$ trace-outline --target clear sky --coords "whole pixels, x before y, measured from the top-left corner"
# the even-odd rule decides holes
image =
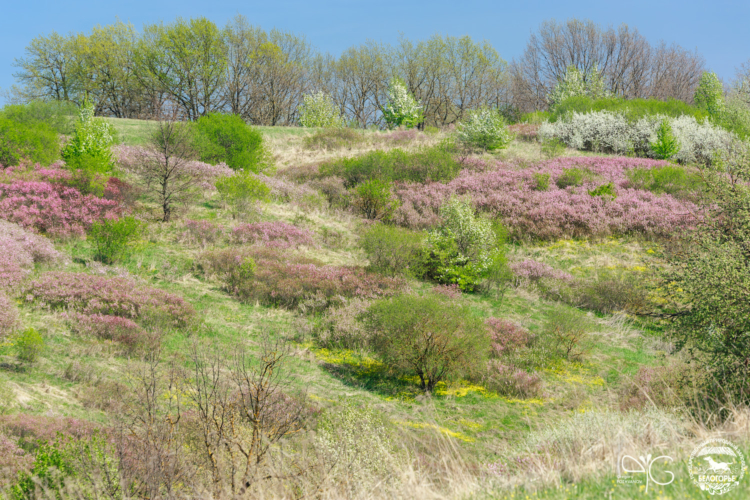
[[[37,35],[51,33],[88,32],[93,25],[111,23],[118,18],[133,23],[139,30],[143,24],[161,21],[169,22],[178,17],[205,16],[221,26],[238,13],[245,15],[251,23],[269,29],[274,27],[306,35],[309,41],[319,49],[336,55],[349,46],[370,40],[394,43],[401,32],[411,39],[426,38],[435,33],[456,36],[468,35],[477,40],[485,39],[491,42],[503,58],[509,61],[521,54],[531,33],[546,19],[587,18],[606,26],[624,23],[636,28],[653,43],[663,40],[677,43],[688,49],[696,49],[706,57],[707,66],[727,81],[733,78],[737,66],[750,59],[750,0],[672,0],[668,1],[650,0],[584,0],[574,1],[536,0],[496,1],[484,0],[268,0],[264,1],[192,0],[44,0],[4,0],[0,12],[0,89],[7,89],[13,82],[13,60],[22,56],[29,41]]]

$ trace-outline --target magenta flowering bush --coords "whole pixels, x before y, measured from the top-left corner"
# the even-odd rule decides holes
[[[570,282],[574,279],[572,275],[563,271],[555,269],[549,265],[530,259],[520,262],[514,263],[509,266],[511,270],[516,277],[516,284],[519,285],[522,283],[535,283],[543,279],[551,279],[566,282]]]
[[[239,244],[260,244],[268,247],[281,248],[286,248],[297,247],[301,245],[310,246],[315,246],[312,232],[306,229],[299,228],[293,225],[278,221],[272,222],[262,222],[247,224],[242,224],[234,228],[232,232],[232,242]]]
[[[627,170],[638,167],[650,168],[667,164],[652,160],[625,158],[559,158],[524,169],[497,162],[495,169],[482,172],[464,171],[450,183],[402,184],[396,186],[395,191],[402,203],[394,218],[401,225],[418,228],[433,227],[440,222],[439,207],[453,195],[470,196],[478,209],[501,219],[514,238],[554,239],[564,237],[578,237],[633,233],[664,235],[692,226],[700,215],[697,206],[691,202],[628,187],[629,180],[625,174]],[[552,181],[546,191],[535,190],[534,174],[547,173],[555,180],[572,168],[587,170],[591,174],[581,186],[560,189]],[[611,181],[617,197],[592,196],[589,192]]]
[[[491,357],[500,357],[510,353],[528,345],[531,339],[531,333],[510,321],[493,317],[484,321],[488,329],[491,340]]]
[[[60,254],[55,249],[51,242],[45,237],[28,232],[18,225],[0,219],[0,290],[4,289],[9,290],[16,288],[35,263],[53,262],[60,258]]]
[[[25,228],[57,237],[82,236],[94,221],[107,217],[118,217],[120,210],[117,201],[98,198],[92,195],[82,195],[77,189],[47,182],[21,181],[8,184],[0,184],[0,218],[16,223]]]
[[[193,307],[181,297],[162,290],[142,285],[129,278],[99,276],[83,273],[47,272],[30,282],[25,289],[26,301],[37,307],[87,315],[117,316],[150,325],[184,327],[190,325],[196,318],[197,314]]]
[[[197,244],[204,248],[209,245],[214,244],[225,230],[223,226],[207,220],[197,220],[186,219],[183,224],[186,230],[182,234],[183,239],[192,244]]]
[[[257,177],[271,189],[271,198],[275,201],[295,204],[300,205],[309,205],[311,201],[315,201],[320,199],[320,195],[318,191],[304,184],[298,184],[294,182],[277,177],[273,177],[258,173]]]
[[[512,365],[507,365],[497,359],[493,359],[488,362],[487,373],[485,381],[486,385],[492,390],[504,395],[526,398],[538,397],[543,395],[543,381],[538,373],[525,371]]]
[[[73,330],[80,335],[91,336],[103,340],[108,340],[116,342],[130,348],[153,345],[159,340],[155,334],[146,330],[130,319],[118,316],[98,314],[64,313],[64,317],[68,320]]]
[[[215,181],[221,177],[234,175],[234,171],[224,163],[214,165],[196,160],[193,160],[180,164],[179,168],[183,169],[186,173],[200,178],[199,187],[205,190],[215,190]],[[159,154],[147,148],[136,146],[119,145],[113,148],[113,152],[119,166],[124,170],[135,174],[139,174],[143,167],[154,160],[154,156]],[[165,160],[161,159],[159,161],[163,162]]]
[[[0,341],[14,332],[18,325],[19,319],[17,308],[15,303],[0,289]]]

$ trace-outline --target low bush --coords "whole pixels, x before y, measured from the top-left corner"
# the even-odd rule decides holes
[[[252,210],[254,204],[260,201],[265,201],[269,199],[270,188],[257,177],[249,173],[237,173],[234,175],[220,178],[216,183],[216,188],[224,201],[231,209],[233,218],[241,218],[247,216]]]
[[[544,331],[540,340],[551,349],[553,357],[570,361],[580,361],[588,354],[592,347],[592,340],[590,334],[592,326],[588,318],[580,312],[563,307],[558,307],[550,313],[544,327]]]
[[[566,148],[565,144],[559,139],[555,137],[542,137],[540,142],[541,146],[540,148],[542,155],[548,159],[552,159],[556,158],[560,156],[564,153]]]
[[[636,168],[628,170],[626,174],[629,181],[629,187],[637,189],[647,190],[659,194],[667,193],[674,196],[683,195],[688,195],[703,190],[703,182],[700,176],[696,173],[690,172],[683,167],[675,165],[666,165],[650,168]]]
[[[621,409],[625,411],[635,410],[641,411],[650,406],[661,408],[668,408],[682,407],[687,403],[694,402],[695,393],[689,394],[696,389],[700,392],[699,381],[692,380],[696,377],[689,364],[673,359],[669,364],[663,366],[649,367],[642,367],[630,378],[623,383],[619,393]]]
[[[247,303],[257,301],[262,303],[311,312],[320,311],[332,306],[339,305],[348,298],[375,298],[392,294],[403,286],[402,280],[367,273],[359,268],[324,265],[315,260],[281,252],[277,249],[260,247],[243,247],[205,252],[198,258],[198,267],[206,276],[216,275],[223,281],[228,291]],[[255,264],[255,270],[241,279],[234,279],[250,258]]]
[[[313,334],[318,344],[324,347],[333,348],[356,349],[364,349],[369,346],[370,338],[370,333],[361,320],[363,315],[371,304],[369,300],[354,298],[347,301],[338,307],[328,309],[319,319],[314,326]]]
[[[491,356],[500,358],[529,345],[532,339],[531,333],[510,321],[497,318],[488,318],[485,323],[489,331],[489,335],[491,340]]]
[[[12,290],[16,288],[33,265],[37,263],[51,263],[60,259],[60,255],[48,239],[25,230],[16,224],[0,220],[0,289]]]
[[[531,398],[543,396],[543,381],[537,372],[529,372],[511,365],[507,365],[496,359],[488,361],[487,368],[487,372],[482,381],[488,389],[507,396],[522,398]]]
[[[237,226],[232,230],[231,237],[233,243],[238,244],[260,244],[264,246],[284,249],[301,246],[315,246],[315,242],[313,238],[313,233],[309,231],[284,222],[277,221],[275,222],[261,222],[249,224],[242,224]]]
[[[536,191],[546,191],[549,189],[550,181],[550,173],[533,173],[533,182],[532,189]]]
[[[349,128],[326,128],[304,138],[305,148],[313,150],[327,150],[350,149],[365,142],[365,137],[363,133]]]
[[[201,161],[213,164],[223,163],[235,170],[242,169],[250,172],[259,173],[269,169],[274,165],[272,156],[265,146],[262,134],[257,130],[249,126],[237,115],[214,113],[199,118],[194,125],[197,132],[196,137],[196,147]]]
[[[602,271],[596,278],[576,282],[572,288],[572,297],[566,300],[574,305],[605,314],[623,311],[634,314],[641,313],[651,313],[654,306],[648,298],[648,291],[644,284],[644,277],[634,273],[618,273]]]
[[[0,217],[18,224],[22,227],[57,237],[81,236],[95,221],[118,214],[119,208],[117,201],[101,199],[91,195],[83,195],[76,189],[45,182],[22,182],[7,184],[0,184]]]
[[[591,172],[583,168],[574,167],[572,168],[568,168],[563,170],[562,174],[558,176],[555,182],[558,188],[563,189],[570,187],[579,187],[586,181],[592,180],[593,176]]]
[[[415,232],[407,229],[381,224],[375,224],[366,230],[360,240],[360,244],[366,254],[369,261],[368,270],[389,276],[396,276],[405,275],[416,276],[422,274],[421,266],[422,262],[422,247],[425,234],[421,232]]]
[[[497,109],[487,108],[482,108],[470,112],[467,119],[459,123],[456,130],[457,140],[465,147],[472,149],[478,149],[486,151],[491,151],[507,147],[512,141],[514,137],[512,133],[507,129],[505,119]]]
[[[99,314],[127,318],[146,325],[185,327],[191,325],[196,319],[196,311],[182,297],[154,288],[139,284],[128,278],[98,276],[82,273],[47,272],[30,282],[25,291],[26,301],[37,307],[89,315]]]
[[[524,123],[516,123],[518,124],[511,125],[507,127],[509,132],[516,137],[524,141],[533,142],[537,140],[539,126],[538,124]]]
[[[573,281],[573,277],[571,274],[555,269],[551,266],[531,259],[527,259],[520,262],[514,263],[509,266],[511,271],[515,277],[515,282],[516,286],[527,284],[536,284],[543,280],[554,280],[568,283]]]
[[[183,223],[185,231],[181,237],[190,244],[197,244],[203,248],[216,242],[224,231],[224,227],[208,220],[197,220],[186,219]]]
[[[0,491],[6,491],[18,481],[19,474],[30,473],[34,460],[34,455],[28,452],[18,445],[17,440],[10,436],[6,435],[0,430]]]
[[[593,197],[600,197],[609,199],[613,199],[617,197],[617,194],[614,186],[612,182],[604,184],[598,186],[593,189],[588,191],[588,194]]]
[[[390,182],[377,179],[371,179],[358,185],[354,189],[354,194],[350,202],[355,210],[367,219],[386,222],[391,220],[399,204],[392,192],[392,186]]]
[[[400,295],[396,297],[376,302],[365,315],[365,321],[372,335],[372,348],[394,372],[418,376],[422,390],[430,393],[438,382],[472,374],[487,356],[490,341],[485,327],[481,320],[473,315],[469,307],[453,303],[449,304],[441,297],[433,296]]]
[[[453,179],[464,168],[445,145],[429,147],[422,147],[413,152],[408,152],[398,149],[394,149],[390,151],[373,151],[357,157],[336,159],[319,165],[320,175],[341,177],[348,188],[372,179],[378,179],[382,181],[406,181],[422,183],[428,181],[441,182]]]
[[[12,336],[19,324],[19,317],[16,305],[13,300],[6,296],[4,292],[0,289],[0,344],[2,344],[3,340]]]
[[[13,339],[13,346],[16,352],[16,355],[19,360],[29,363],[35,363],[44,348],[44,341],[41,335],[33,328],[29,327],[16,335]]]
[[[103,219],[102,221],[93,223],[89,232],[89,236],[93,243],[95,250],[94,259],[107,264],[112,264],[118,261],[127,255],[131,249],[132,245],[138,240],[143,230],[143,223],[131,216],[127,216],[117,219]]]
[[[93,337],[98,339],[116,342],[130,349],[144,348],[153,348],[158,344],[159,338],[156,333],[147,331],[130,319],[118,316],[99,314],[93,314],[89,315],[77,313],[71,313],[65,315],[73,331],[80,335]]]
[[[0,169],[18,165],[23,161],[38,163],[47,165],[60,158],[60,146],[57,133],[48,125],[40,122],[24,124],[0,116]]]

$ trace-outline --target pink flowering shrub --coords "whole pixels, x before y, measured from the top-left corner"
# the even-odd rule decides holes
[[[18,480],[19,473],[30,473],[34,462],[34,454],[29,453],[19,446],[16,438],[5,435],[0,429],[0,491],[4,491],[7,488],[15,484]]]
[[[504,395],[516,397],[527,398],[540,397],[543,393],[543,382],[539,374],[533,372],[529,373],[512,365],[507,365],[496,359],[488,361],[487,374],[484,382],[488,388]]]
[[[51,417],[30,415],[21,413],[19,414],[0,416],[0,429],[9,437],[15,440],[18,445],[28,450],[35,450],[39,444],[53,442],[60,434],[77,439],[89,437],[100,427],[96,424],[90,421],[67,417]]]
[[[296,247],[302,245],[311,246],[315,246],[312,232],[283,222],[276,221],[274,222],[262,222],[247,224],[242,224],[234,228],[232,232],[232,239],[234,243],[241,244],[261,244],[268,247],[285,248]]]
[[[189,174],[194,175],[200,178],[199,187],[205,190],[215,190],[215,183],[220,177],[233,175],[234,171],[224,163],[213,165],[195,160],[193,160],[180,165],[180,168],[185,170]],[[126,171],[136,174],[140,172],[143,166],[154,159],[155,152],[143,147],[135,146],[120,145],[113,148],[114,155],[117,159],[118,164]]]
[[[82,236],[92,223],[105,217],[115,217],[120,213],[117,201],[98,198],[92,195],[83,195],[76,189],[46,182],[19,181],[8,184],[0,184],[0,217],[26,228],[53,236],[59,237]]]
[[[519,138],[526,141],[533,141],[537,139],[539,127],[541,126],[538,124],[518,123],[507,127],[509,131]]]
[[[461,298],[462,292],[458,284],[440,284],[433,287],[432,292],[444,296],[450,299],[456,299]]]
[[[497,318],[488,318],[485,322],[488,329],[491,340],[491,355],[495,357],[499,357],[517,350],[528,345],[531,340],[531,336],[529,332],[510,321]]]
[[[183,235],[183,239],[191,243],[200,245],[203,248],[216,242],[224,230],[223,226],[207,220],[197,220],[186,219],[183,224],[185,228]]]
[[[543,279],[548,279],[557,280],[565,282],[570,282],[574,279],[572,275],[563,271],[555,269],[548,265],[531,259],[509,265],[510,269],[516,277],[516,284],[519,285],[522,283],[536,283]]]
[[[297,308],[307,311],[323,310],[333,305],[340,305],[348,298],[371,299],[393,294],[404,286],[403,280],[369,273],[360,268],[324,265],[315,260],[282,252],[277,249],[262,247],[245,247],[206,252],[199,257],[199,267],[208,275],[218,275],[225,283],[226,288],[241,300],[249,302],[258,301],[262,303],[288,308]],[[237,269],[251,261],[255,263],[251,272],[239,279]]]
[[[482,172],[463,171],[458,177],[448,183],[412,184],[398,184],[394,191],[402,202],[394,218],[401,225],[420,228],[431,227],[439,223],[439,207],[452,195],[469,195],[479,210],[501,218],[513,237],[548,239],[630,233],[667,235],[695,224],[698,207],[689,201],[681,201],[669,195],[657,195],[648,191],[629,188],[629,180],[624,172],[635,167],[651,168],[666,164],[658,161],[628,158],[577,158],[553,159],[531,168],[521,169],[497,162],[494,170]],[[589,178],[579,187],[570,186],[560,190],[552,181],[546,191],[535,190],[534,174],[547,173],[555,180],[574,167],[591,172]],[[591,196],[588,192],[611,181],[617,197]]]
[[[294,182],[277,177],[273,177],[261,174],[256,176],[271,189],[271,197],[274,201],[304,206],[322,206],[323,199],[318,191],[304,184],[298,184]]]
[[[45,237],[28,232],[18,225],[0,219],[0,290],[4,289],[9,290],[14,289],[19,285],[34,263],[53,262],[59,258],[59,254],[49,240]]]
[[[19,318],[15,303],[0,290],[0,341],[4,338],[10,336],[16,329],[19,323]]]
[[[75,332],[81,335],[90,336],[103,340],[108,340],[116,342],[130,348],[154,346],[159,340],[157,336],[145,330],[132,320],[117,316],[98,314],[65,313],[65,317],[69,321]]]
[[[181,297],[158,289],[139,284],[128,278],[98,276],[82,273],[48,272],[30,282],[25,292],[27,301],[38,307],[92,315],[118,316],[142,323],[184,327],[189,325],[197,318],[194,308]]]

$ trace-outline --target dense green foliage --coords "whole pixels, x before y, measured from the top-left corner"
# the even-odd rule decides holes
[[[421,275],[421,269],[422,246],[425,235],[423,232],[416,232],[403,228],[382,224],[378,224],[369,228],[363,235],[360,241],[361,246],[367,255],[370,270],[389,276],[408,275]]]
[[[44,342],[42,337],[38,331],[32,327],[29,327],[15,336],[13,342],[16,352],[17,358],[22,361],[29,363],[34,363],[38,358],[44,347]]]
[[[18,124],[29,125],[40,123],[45,123],[55,130],[58,134],[72,135],[74,131],[74,117],[78,114],[78,109],[73,103],[64,101],[40,101],[36,100],[25,104],[13,105],[7,105],[0,109],[0,117],[8,119]]]
[[[459,123],[457,130],[457,137],[459,142],[468,148],[489,151],[506,148],[513,139],[513,135],[508,131],[505,119],[497,109],[489,108],[479,108],[481,109],[471,111],[467,119]]]
[[[637,168],[629,170],[626,174],[633,188],[644,189],[657,193],[664,193],[675,195],[685,192],[692,192],[701,189],[702,183],[702,179],[698,174],[688,171],[683,167],[675,165],[668,165],[664,166],[651,168]]]
[[[16,166],[23,160],[47,165],[59,158],[60,150],[58,135],[51,127],[42,122],[20,123],[0,115],[0,163],[3,167]]]
[[[392,186],[390,182],[375,178],[364,182],[356,186],[352,203],[356,208],[366,219],[384,221],[390,221],[399,205],[398,201],[392,192]]]
[[[439,381],[468,375],[482,365],[482,360],[486,359],[489,348],[489,336],[483,322],[473,315],[469,307],[448,303],[434,296],[401,295],[387,300],[380,301],[373,305],[366,314],[366,322],[373,335],[372,345],[375,351],[391,369],[401,374],[416,375],[419,379],[421,388],[430,393]]]
[[[91,239],[95,248],[95,254],[94,258],[106,264],[113,264],[125,256],[130,250],[133,243],[140,237],[143,227],[143,223],[131,216],[128,216],[117,219],[104,219],[93,224],[89,232],[89,236]]]
[[[238,172],[234,175],[220,178],[216,183],[216,187],[223,200],[230,207],[233,218],[241,218],[246,215],[252,210],[253,204],[259,201],[268,199],[270,192],[268,186],[255,176],[248,172]]]
[[[238,115],[222,114],[218,113],[200,117],[195,124],[196,132],[196,148],[202,161],[213,164],[224,163],[235,170],[242,169],[257,173],[263,172],[272,166],[272,157],[264,146],[262,134],[257,130],[247,125]]]
[[[103,193],[106,176],[113,170],[115,159],[111,149],[115,142],[115,132],[112,126],[103,119],[94,116],[94,106],[88,101],[84,101],[79,110],[79,117],[75,125],[75,131],[73,136],[62,152],[62,156],[68,167],[74,174],[75,185],[85,193],[93,193],[99,195]]]
[[[351,187],[370,179],[379,179],[385,181],[409,181],[413,182],[444,181],[450,180],[456,177],[462,168],[461,163],[455,159],[445,144],[434,147],[422,147],[413,152],[396,149],[388,151],[373,151],[358,157],[336,159],[321,165],[319,170],[322,175],[343,177],[346,187]]]
[[[721,119],[725,109],[724,98],[723,96],[724,92],[723,86],[717,75],[713,72],[704,72],[701,77],[698,85],[695,91],[694,98],[694,102],[697,107],[706,111],[708,115],[715,119]]]
[[[657,136],[655,141],[649,145],[658,159],[671,159],[680,151],[680,145],[678,140],[674,135],[672,128],[668,121],[666,119],[661,122],[657,131]]]
[[[572,112],[585,113],[593,111],[608,111],[622,113],[629,121],[634,122],[643,117],[660,114],[665,116],[676,117],[684,115],[693,116],[699,121],[707,116],[705,112],[682,101],[671,99],[664,101],[656,99],[624,99],[616,97],[610,97],[595,99],[585,96],[576,96],[565,100],[556,106],[549,119],[553,122]]]

